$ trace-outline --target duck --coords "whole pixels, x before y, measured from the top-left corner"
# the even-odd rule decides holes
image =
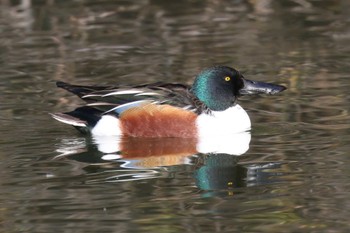
[[[264,94],[273,95],[288,89],[284,86],[265,82],[247,80],[237,69],[226,66],[212,66],[203,70],[196,76],[192,85],[173,83],[158,82],[149,84],[105,86],[95,85],[91,86],[75,85],[60,81],[56,82],[57,87],[61,88],[81,98],[86,104],[70,112],[58,113],[50,113],[53,118],[63,123],[73,126],[81,132],[91,134],[95,136],[125,136],[147,138],[173,137],[178,138],[193,138],[208,136],[222,135],[247,131],[251,130],[251,123],[249,115],[237,102],[238,98],[243,95]]]

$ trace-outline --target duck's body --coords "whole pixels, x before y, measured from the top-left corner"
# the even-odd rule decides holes
[[[71,112],[51,114],[55,119],[74,126],[81,131],[88,131],[95,135],[125,135],[135,137],[183,137],[190,138],[211,135],[241,132],[250,129],[251,125],[249,117],[245,110],[235,102],[239,94],[247,94],[262,93],[273,94],[283,91],[285,87],[277,85],[246,80],[239,72],[231,68],[223,66],[216,66],[203,71],[197,76],[193,86],[178,84],[157,83],[145,85],[131,86],[115,86],[111,87],[101,86],[84,86],[72,85],[62,82],[57,82],[57,86],[73,93],[85,100],[88,104]]]
[[[184,137],[189,138],[196,137],[200,137],[204,135],[211,135],[242,132],[250,129],[251,125],[249,116],[243,108],[238,105],[232,107],[222,112],[216,112],[214,111],[209,114],[205,113],[197,114],[193,112],[168,105],[146,104],[148,105],[141,106],[134,110],[126,112],[119,118],[110,114],[102,116],[95,126],[91,129],[92,135],[126,135],[136,137]],[[232,123],[227,124],[228,121]]]

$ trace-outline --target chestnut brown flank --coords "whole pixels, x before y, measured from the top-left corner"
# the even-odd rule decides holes
[[[120,117],[121,128],[124,135],[136,137],[180,137],[191,138],[197,136],[196,121],[197,116],[195,113],[179,108],[168,105],[162,105],[149,104],[139,107],[130,109],[122,113]]]

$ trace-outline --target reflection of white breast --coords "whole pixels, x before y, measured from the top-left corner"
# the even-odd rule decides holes
[[[208,135],[202,136],[198,138],[197,147],[197,151],[204,154],[211,153],[221,153],[233,155],[241,155],[245,153],[249,148],[250,141],[251,139],[251,135],[249,131],[243,131],[245,132],[227,134],[223,135],[216,135],[212,136]]]

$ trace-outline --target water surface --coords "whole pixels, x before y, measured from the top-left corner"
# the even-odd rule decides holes
[[[4,232],[66,232],[330,232],[349,232],[349,162],[350,125],[349,106],[350,35],[349,24],[350,4],[346,1],[268,1],[155,1],[36,1],[0,1],[0,91],[1,175],[0,181],[1,227]],[[174,139],[148,140],[120,138],[111,145],[123,145],[123,152],[109,151],[98,140],[83,136],[72,128],[51,119],[48,113],[66,111],[83,104],[80,100],[55,87],[56,80],[84,84],[144,83],[158,81],[191,83],[196,73],[213,64],[229,65],[239,69],[247,78],[284,84],[289,89],[277,96],[258,96],[241,98],[240,103],[250,115],[253,127],[249,134],[230,141],[232,145],[222,140],[223,147],[240,151],[214,153],[194,151],[197,141]],[[244,144],[247,148],[239,150]]]

